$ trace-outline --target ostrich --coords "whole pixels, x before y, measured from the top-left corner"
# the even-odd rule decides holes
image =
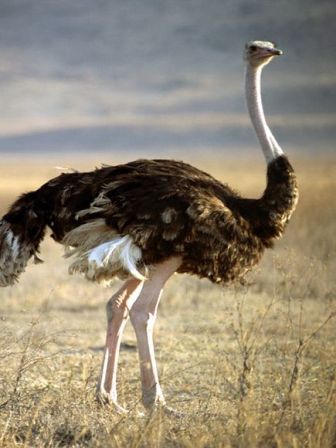
[[[274,241],[280,237],[296,206],[298,193],[294,172],[287,158],[283,153],[266,122],[261,99],[260,80],[263,67],[282,52],[272,42],[252,41],[245,46],[246,76],[246,96],[249,114],[267,163],[267,186],[260,199],[245,199],[208,174],[183,162],[171,160],[138,160],[118,166],[106,166],[91,172],[62,174],[48,182],[35,191],[24,194],[11,206],[0,222],[0,286],[13,285],[31,257],[37,262],[41,261],[37,254],[47,226],[51,229],[51,237],[65,246],[65,255],[73,260],[69,268],[70,273],[82,273],[88,280],[109,283],[116,276],[126,281],[107,303],[107,335],[97,394],[101,401],[109,403],[118,412],[127,411],[118,404],[116,381],[120,342],[126,322],[130,318],[136,334],[140,365],[143,404],[147,409],[166,404],[160,385],[153,346],[153,331],[162,290],[166,282],[175,272],[193,274],[223,285],[239,279],[259,261],[265,249],[273,246]]]

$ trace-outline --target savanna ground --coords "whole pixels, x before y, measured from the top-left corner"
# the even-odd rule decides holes
[[[161,380],[168,404],[183,413],[179,418],[158,412],[139,417],[141,411],[139,374],[135,338],[131,328],[127,327],[121,352],[118,385],[120,403],[131,411],[127,416],[115,415],[109,408],[100,406],[95,399],[95,388],[99,374],[105,335],[105,301],[113,292],[67,274],[67,262],[61,257],[62,249],[47,238],[40,254],[46,263],[29,267],[18,285],[0,291],[0,446],[54,447],[58,446],[131,447],[336,447],[336,334],[335,330],[336,294],[335,290],[336,208],[335,196],[336,170],[335,158],[331,156],[305,158],[297,156],[294,160],[300,183],[300,202],[284,238],[267,254],[256,270],[247,277],[247,284],[221,288],[188,276],[174,276],[168,283],[160,306],[155,338]],[[2,212],[20,191],[33,189],[57,173],[53,168],[58,162],[40,163],[33,159],[18,161],[7,159],[2,161],[0,172],[0,205]],[[258,195],[264,187],[264,167],[262,161],[225,160],[224,156],[218,161],[199,158],[197,165],[208,170],[246,195]],[[93,160],[70,161],[70,166],[85,169],[95,166]]]

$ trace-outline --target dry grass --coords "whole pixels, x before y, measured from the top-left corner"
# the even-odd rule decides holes
[[[46,239],[42,253],[46,264],[30,267],[17,286],[1,290],[0,315],[0,446],[52,447],[57,446],[130,447],[336,447],[336,355],[335,310],[336,206],[334,196],[336,178],[335,159],[321,158],[314,160],[296,160],[301,190],[300,204],[283,240],[267,254],[258,269],[248,277],[250,285],[223,289],[187,276],[176,276],[170,281],[161,304],[156,331],[156,345],[162,383],[168,404],[186,413],[180,419],[158,413],[140,418],[137,411],[141,410],[138,368],[135,341],[131,328],[127,328],[120,362],[119,385],[120,402],[131,410],[130,416],[122,417],[98,405],[95,399],[95,387],[99,373],[105,329],[104,302],[111,292],[77,278],[68,277],[60,248]],[[33,188],[56,172],[34,162],[22,164],[6,161],[0,171],[2,209],[20,191]],[[261,192],[263,185],[263,166],[258,164],[252,171],[249,164],[233,160],[225,164],[221,168],[203,160],[199,165],[240,188],[244,194]],[[71,164],[88,169],[90,161]]]

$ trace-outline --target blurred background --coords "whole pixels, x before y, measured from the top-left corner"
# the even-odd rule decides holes
[[[220,150],[239,155],[243,151],[258,146],[246,112],[243,90],[244,65],[242,55],[245,42],[252,39],[274,40],[285,54],[265,70],[263,77],[263,96],[267,116],[276,136],[288,153],[334,151],[336,132],[336,29],[336,2],[330,0],[174,0],[0,0],[0,151],[2,155],[38,155],[42,159],[54,156],[61,161],[65,155],[79,156],[106,153],[112,162],[114,154],[122,154],[125,159],[135,156],[161,157],[178,155],[188,158]]]

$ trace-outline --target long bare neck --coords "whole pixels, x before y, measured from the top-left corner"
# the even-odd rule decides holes
[[[265,117],[262,103],[260,83],[261,80],[262,66],[254,67],[247,63],[246,72],[246,82],[245,86],[246,92],[246,99],[250,117],[263,152],[267,163],[269,163],[281,155],[283,155],[283,152],[276,140],[267,124]]]

